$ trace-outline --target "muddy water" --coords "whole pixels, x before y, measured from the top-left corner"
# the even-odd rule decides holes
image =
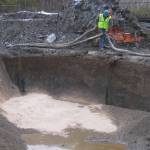
[[[121,144],[116,144],[105,142],[104,141],[106,140],[101,140],[103,141],[99,142],[96,140],[100,134],[92,131],[76,129],[66,129],[70,132],[70,136],[66,137],[50,135],[38,134],[39,133],[31,134],[26,134],[22,135],[23,140],[27,143],[28,147],[28,150],[127,150],[125,145]]]

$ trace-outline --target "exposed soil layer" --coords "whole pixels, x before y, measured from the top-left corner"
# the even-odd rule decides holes
[[[149,101],[150,97],[149,90],[150,83],[149,78],[150,69],[149,62],[150,62],[149,58],[145,58],[132,56],[116,56],[99,53],[96,56],[87,54],[83,55],[76,54],[74,57],[71,52],[66,55],[63,53],[52,54],[48,56],[42,57],[33,56],[29,57],[11,58],[5,58],[3,59],[6,65],[7,70],[13,82],[19,87],[21,92],[25,92],[42,90],[54,96],[59,97],[68,96],[76,98],[81,96],[86,98],[86,100],[91,101],[91,100],[100,103],[135,109],[150,111],[150,105]]]
[[[6,118],[4,118],[1,114],[1,107],[0,110],[0,150],[25,150],[26,148],[24,144],[21,139],[20,132],[12,123],[8,122]],[[5,68],[5,66],[2,60],[0,58],[0,104],[5,101],[9,98],[13,96],[19,95],[19,91],[17,87],[13,84]]]
[[[19,90],[18,89],[12,82],[7,72],[4,64],[2,60],[1,59],[0,57],[0,102],[4,101],[11,97],[19,94]]]

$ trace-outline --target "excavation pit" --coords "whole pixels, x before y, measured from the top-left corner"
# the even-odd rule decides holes
[[[97,146],[107,149],[112,148],[120,150],[129,149],[137,149],[137,145],[140,150],[144,145],[147,149],[147,145],[143,142],[147,142],[149,138],[145,136],[149,130],[149,112],[137,111],[140,110],[149,111],[149,93],[146,89],[149,85],[148,78],[147,78],[149,70],[149,59],[140,57],[130,56],[118,56],[111,54],[89,52],[83,55],[83,53],[74,55],[68,51],[67,56],[59,52],[59,54],[52,54],[45,56],[40,55],[35,57],[35,55],[15,57],[4,57],[0,60],[3,67],[0,66],[3,73],[3,78],[11,85],[6,88],[10,92],[1,105],[1,109],[4,111],[3,114],[10,122],[14,123],[17,127],[22,128],[27,132],[22,132],[22,138],[29,147],[36,150],[40,148],[54,149],[68,149],[78,142],[77,148],[78,150],[83,147],[84,144],[91,150],[97,149]],[[143,123],[145,127],[145,131],[141,127]],[[52,139],[49,144],[48,139]],[[30,129],[35,130],[30,132]],[[114,145],[110,144],[117,143]]]

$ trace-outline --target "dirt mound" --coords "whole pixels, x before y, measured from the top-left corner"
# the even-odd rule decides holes
[[[90,27],[95,25],[96,23],[96,19],[99,12],[99,9],[102,8],[103,4],[104,4],[102,0],[95,0],[93,1],[88,0],[84,1],[80,1],[77,3],[70,3],[69,7],[68,8],[64,13],[62,17],[63,17],[62,22],[59,23],[65,25],[61,27],[63,27],[63,31],[66,31],[67,28],[67,31],[80,33],[85,31],[86,30]]]

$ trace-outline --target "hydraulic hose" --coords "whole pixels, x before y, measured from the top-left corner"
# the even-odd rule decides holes
[[[55,49],[64,48],[70,47],[82,44],[83,43],[87,42],[94,39],[101,37],[102,34],[97,34],[97,35],[90,37],[80,41],[75,42],[71,44],[66,45],[68,44],[57,44],[53,45],[42,43],[30,43],[22,44],[12,45],[15,46],[23,46],[30,47],[45,48],[51,48]]]
[[[118,52],[125,53],[131,55],[137,56],[150,57],[150,54],[146,54],[142,53],[133,52],[129,50],[124,49],[116,48],[112,42],[111,39],[107,33],[107,38],[110,45],[113,50]]]
[[[91,38],[93,37],[89,38],[85,39],[86,40],[78,41],[80,40],[88,34],[92,32],[96,29],[96,26],[93,27],[93,28],[85,32],[80,36],[78,37],[74,40],[70,42],[66,43],[53,44],[39,43],[31,43],[19,44],[7,46],[8,47],[23,46],[32,47],[47,48],[56,48],[56,49],[60,48],[64,48],[69,47],[80,44],[87,41],[92,40]],[[97,39],[97,36],[96,37]]]

